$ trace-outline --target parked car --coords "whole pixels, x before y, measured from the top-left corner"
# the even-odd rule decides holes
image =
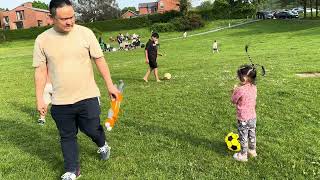
[[[270,11],[260,11],[256,13],[256,17],[259,19],[273,19],[274,16],[272,12]]]
[[[299,17],[299,13],[296,11],[290,10],[292,11],[288,11],[290,12],[298,18]]]
[[[283,11],[275,13],[275,18],[280,19],[288,19],[299,18],[299,15],[297,14],[295,14],[290,11]]]
[[[294,8],[291,10],[299,13],[303,13],[304,11],[305,10],[301,7],[296,7],[298,8]]]

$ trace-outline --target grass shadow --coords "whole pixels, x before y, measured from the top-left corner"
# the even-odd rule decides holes
[[[222,156],[228,155],[226,150],[225,147],[225,143],[222,141],[214,140],[210,140],[206,138],[202,137],[198,137],[193,135],[190,133],[176,131],[163,127],[152,125],[143,124],[139,123],[139,124],[127,121],[123,121],[122,123],[126,126],[135,128],[136,130],[149,134],[157,134],[169,137],[170,139],[174,139],[182,142],[186,142],[193,145],[194,146],[199,147],[203,147],[209,150],[213,150],[214,151],[218,154]]]
[[[15,101],[9,101],[8,104],[9,104],[14,108],[27,115],[31,118],[36,120],[37,119],[39,118],[39,114],[36,109],[36,106],[34,106],[34,108],[28,106]],[[49,112],[48,113],[49,115]]]
[[[33,156],[37,157],[46,163],[51,169],[55,171],[61,169],[63,164],[60,147],[56,139],[52,137],[56,132],[51,129],[43,127],[39,127],[39,124],[33,123],[36,125],[30,125],[22,121],[13,118],[11,119],[0,117],[0,123],[1,121],[0,130],[2,136],[2,140],[11,144],[15,146],[24,152]]]
[[[58,174],[64,173],[63,164],[63,160],[60,143],[60,137],[58,131],[55,126],[53,127],[48,125],[51,122],[47,122],[44,126],[37,125],[37,119],[39,118],[38,113],[35,108],[18,102],[12,102],[8,102],[13,108],[20,112],[25,114],[35,120],[30,123],[22,121],[18,121],[14,118],[10,119],[4,119],[0,116],[0,122],[7,122],[0,126],[0,132],[4,134],[6,139],[20,149],[30,155],[38,157],[42,160],[46,162],[51,166],[52,170],[56,170]],[[87,142],[91,142],[91,139],[78,131],[78,144],[80,152],[80,159],[81,157],[81,151],[87,151],[91,156],[97,155],[96,150],[86,144]],[[47,121],[52,120],[50,116],[50,105],[49,107],[47,117]],[[13,133],[18,138],[10,138]],[[85,145],[80,144],[79,139],[85,143]],[[10,127],[16,127],[14,128],[8,128]],[[53,122],[54,126],[56,124]],[[79,138],[80,134],[82,136]]]

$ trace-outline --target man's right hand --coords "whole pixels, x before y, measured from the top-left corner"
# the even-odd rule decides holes
[[[43,100],[39,100],[38,102],[37,100],[37,109],[40,114],[40,115],[45,116],[47,112],[47,107],[44,102]]]
[[[149,60],[146,60],[145,63],[148,64],[149,64]]]

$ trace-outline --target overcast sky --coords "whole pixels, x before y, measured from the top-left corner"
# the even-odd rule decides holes
[[[0,0],[0,8],[7,8],[10,10],[26,2],[34,1],[32,0]],[[132,6],[138,7],[138,4],[144,2],[154,2],[157,0],[115,0],[118,2],[119,6],[121,9],[125,7]],[[193,7],[194,6],[198,6],[202,1],[206,1],[204,0],[192,0]],[[48,4],[49,4],[50,0],[39,0],[44,2]]]

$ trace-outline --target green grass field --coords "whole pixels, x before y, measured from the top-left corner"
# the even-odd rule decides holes
[[[126,82],[125,97],[122,107],[124,112],[114,130],[106,133],[112,150],[111,159],[105,162],[99,160],[95,145],[83,134],[79,132],[79,137],[82,179],[234,179],[320,179],[320,141],[318,136],[320,132],[320,78],[299,78],[295,74],[301,72],[320,71],[319,51],[320,53],[320,21],[262,21],[252,24],[205,35],[193,37],[183,40],[164,41],[159,49],[167,55],[158,59],[160,75],[170,72],[174,79],[160,83],[156,83],[153,76],[147,84],[142,79],[148,66],[144,62],[144,53],[142,49],[126,52],[118,52],[106,54],[114,81],[122,79]],[[36,123],[38,116],[35,110],[35,99],[32,62],[33,41],[17,41],[0,44],[0,155],[0,179],[58,179],[63,172],[63,162],[57,130],[51,117],[47,116],[47,124],[42,127]],[[232,158],[232,153],[226,149],[224,142],[225,135],[232,131],[236,132],[235,109],[230,102],[230,90],[237,81],[235,73],[239,65],[248,63],[244,50],[245,43],[250,45],[250,54],[256,63],[264,65],[267,70],[267,76],[258,78],[257,127],[257,146],[258,158],[245,163],[236,162]],[[106,117],[109,106],[107,94],[101,78],[97,73],[96,79],[102,93],[102,120]],[[214,39],[221,43],[221,53],[213,55],[210,50]],[[160,36],[160,41],[173,36],[170,32]],[[144,31],[146,37],[149,30]]]

